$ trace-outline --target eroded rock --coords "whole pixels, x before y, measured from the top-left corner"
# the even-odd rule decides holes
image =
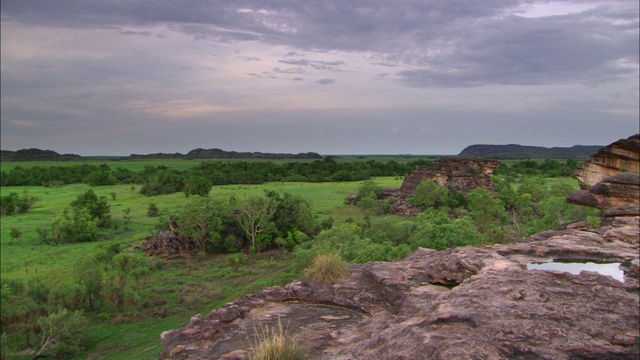
[[[405,178],[401,187],[401,192],[410,196],[413,194],[417,186],[423,181],[428,180],[432,180],[439,185],[466,194],[475,189],[482,188],[495,192],[495,188],[491,179],[494,170],[500,166],[500,162],[492,160],[480,159],[454,158],[444,158],[436,161],[434,165],[430,167],[424,166],[417,167],[410,175]]]
[[[280,323],[287,324],[290,335],[298,337],[299,345],[309,359],[408,359],[425,358],[460,359],[471,358],[500,359],[523,358],[539,359],[610,358],[635,358],[638,354],[639,301],[637,272],[638,248],[612,233],[638,235],[637,225],[628,224],[598,231],[556,230],[541,240],[531,239],[518,244],[480,247],[467,247],[437,251],[422,248],[399,263],[374,262],[363,265],[353,265],[351,277],[330,286],[318,284],[308,280],[296,281],[284,287],[274,287],[255,294],[245,296],[205,316],[196,316],[181,329],[162,333],[165,349],[160,355],[161,359],[177,358],[188,359],[217,358],[247,359],[254,328]],[[528,262],[548,260],[552,258],[576,259],[600,262],[620,262],[627,273],[624,283],[597,273],[584,271],[578,275],[555,271],[527,270]],[[635,264],[636,272],[629,271]]]

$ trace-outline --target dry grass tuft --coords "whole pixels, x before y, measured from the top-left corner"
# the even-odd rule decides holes
[[[304,276],[321,283],[326,284],[330,284],[338,280],[348,278],[349,272],[346,264],[340,255],[336,253],[331,254],[321,254],[316,256],[309,267],[304,270]]]
[[[255,330],[257,340],[255,346],[252,346],[250,353],[250,360],[294,360],[300,358],[297,343],[294,338],[289,337],[287,333],[287,328],[283,328],[279,318],[277,327],[275,326],[271,328],[267,325]]]

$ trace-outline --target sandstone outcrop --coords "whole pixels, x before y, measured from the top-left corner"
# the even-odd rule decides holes
[[[626,139],[619,140],[602,149],[595,154],[591,156],[588,162],[583,163],[581,167],[576,171],[574,175],[579,181],[580,186],[582,190],[586,190],[600,182],[606,177],[625,172],[640,173],[640,134],[636,134]]]
[[[640,138],[637,134],[626,139],[622,139],[602,149],[596,154],[592,156],[588,162],[583,163],[574,175],[579,181],[582,190],[575,192],[568,197],[567,201],[574,204],[594,207],[606,211],[605,216],[610,217],[629,216],[633,217],[640,215]]]
[[[500,166],[500,162],[492,160],[478,159],[454,158],[444,158],[436,161],[434,165],[430,167],[426,166],[417,167],[410,175],[405,178],[401,187],[401,192],[410,196],[413,194],[417,186],[423,181],[428,180],[432,180],[439,185],[466,194],[475,189],[482,188],[495,192],[495,188],[491,179],[493,171]]]
[[[636,359],[639,354],[638,245],[619,240],[631,233],[638,235],[638,223],[604,228],[597,232],[574,230],[553,231],[514,245],[457,248],[441,251],[422,249],[398,263],[373,262],[363,265],[353,265],[351,278],[329,286],[306,280],[296,281],[284,287],[274,287],[239,299],[205,316],[196,315],[182,329],[165,332],[161,336],[165,346],[160,359],[247,359],[256,329],[282,322],[309,359],[575,359]],[[531,263],[550,259],[579,262],[587,261],[620,263],[621,280],[590,271],[574,274],[558,271],[526,270]]]

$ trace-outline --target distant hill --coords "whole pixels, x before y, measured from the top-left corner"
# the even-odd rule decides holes
[[[219,149],[205,149],[199,148],[190,151],[185,155],[178,153],[169,154],[163,153],[159,153],[144,155],[133,154],[129,156],[132,159],[160,159],[164,158],[185,159],[322,159],[322,156],[317,153],[311,152],[294,154],[284,153],[241,152],[227,151]]]
[[[570,147],[554,147],[550,148],[534,146],[527,146],[512,144],[507,145],[472,145],[465,148],[458,156],[465,157],[497,159],[519,159],[532,158],[555,159],[577,159],[586,160],[592,155],[598,152],[603,146],[589,146],[577,145]]]
[[[0,150],[0,161],[55,161],[78,160],[82,159],[81,155],[71,154],[60,154],[51,150],[43,150],[35,148],[23,149],[15,151],[4,150]]]

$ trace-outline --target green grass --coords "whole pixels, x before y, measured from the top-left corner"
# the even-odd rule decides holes
[[[186,204],[187,199],[183,193],[148,197],[131,190],[131,185],[120,185],[97,187],[77,184],[53,188],[37,187],[1,187],[0,192],[3,197],[14,191],[21,195],[25,191],[39,199],[28,213],[2,217],[0,244],[1,277],[25,282],[37,276],[52,288],[71,281],[73,265],[80,259],[93,257],[101,251],[100,245],[119,243],[125,251],[137,253],[141,257],[146,256],[133,248],[142,243],[145,237],[151,235],[156,224],[165,221],[168,215],[176,212]],[[87,314],[92,321],[88,329],[95,339],[88,350],[77,358],[142,359],[156,359],[163,346],[158,335],[164,331],[178,328],[197,313],[205,314],[245,294],[260,291],[266,287],[286,284],[294,279],[290,253],[275,251],[257,255],[234,271],[227,263],[224,255],[198,257],[167,262],[159,269],[153,271],[139,304],[166,301],[165,304],[125,309],[126,316],[110,325],[111,318],[96,318],[97,314]],[[113,223],[117,228],[108,228],[97,242],[51,246],[40,244],[36,230],[40,226],[48,226],[78,196],[91,188],[99,196],[106,196],[110,204]],[[320,220],[331,215],[337,224],[350,217],[357,220],[362,216],[356,208],[345,204],[345,199],[357,190],[362,182],[342,183],[269,183],[261,185],[230,185],[213,187],[210,193],[212,197],[225,199],[232,195],[241,198],[250,194],[263,194],[264,189],[301,195],[311,203]],[[387,187],[399,187],[403,179],[386,177],[374,179],[379,185]],[[10,231],[15,226],[23,231],[22,244],[11,244]],[[160,217],[148,217],[147,212],[150,203],[155,203],[160,210]],[[124,228],[123,210],[130,208],[132,218],[128,229]],[[159,318],[152,313],[166,309],[166,317]],[[111,193],[116,193],[116,199],[112,199]]]

